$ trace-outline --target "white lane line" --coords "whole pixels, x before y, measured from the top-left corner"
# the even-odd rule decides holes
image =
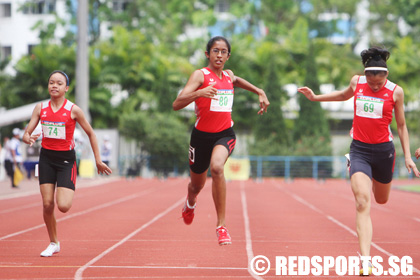
[[[163,276],[144,276],[141,275],[137,276],[126,276],[125,275],[123,279],[127,280],[132,279],[132,280],[139,279],[144,279],[148,280],[157,279],[161,280],[162,279],[168,280],[171,279],[179,279],[183,280],[190,279],[196,280],[197,279],[202,279],[207,280],[214,279],[218,280],[225,279],[243,279],[248,280],[250,276],[219,276],[221,275],[216,276],[210,275],[178,276],[174,275],[162,277]],[[88,280],[121,280],[120,276],[115,277],[109,276],[105,276],[97,277],[92,276],[88,277],[84,277],[83,279]],[[385,278],[388,279],[407,279],[408,276],[392,276],[392,278]],[[337,279],[337,276],[333,275],[327,275],[322,277],[324,279]],[[31,280],[51,280],[51,278],[42,278],[39,277],[35,278],[31,278]],[[56,280],[69,280],[73,278],[62,277],[60,278],[53,278]],[[409,276],[409,280],[420,279],[420,277],[413,276]],[[289,279],[293,279],[300,280],[299,276],[290,276]],[[16,278],[8,279],[10,278],[2,278],[2,280],[16,280]],[[282,279],[274,276],[268,278],[275,279]]]
[[[109,248],[97,256],[81,267],[76,271],[74,279],[77,280],[83,279],[83,272],[93,264],[95,263],[111,252],[118,247],[126,242],[131,238],[143,230],[151,225],[158,220],[163,217],[170,212],[181,205],[181,204],[185,202],[185,196],[184,196],[176,202],[171,206],[162,212],[157,215],[148,222],[144,224],[136,230],[131,233]]]
[[[90,266],[90,268],[113,268],[134,269],[178,269],[199,270],[246,270],[246,268],[240,267],[196,267],[188,266],[184,267],[180,266]],[[185,197],[184,200],[185,202]]]
[[[100,178],[90,181],[84,181],[79,185],[81,186],[76,186],[77,189],[88,188],[88,187],[92,187],[115,182],[113,181],[121,180],[121,178],[119,177],[114,177],[112,178],[100,179]],[[0,196],[0,200],[5,200],[9,199],[20,198],[33,195],[40,194],[39,185],[38,187],[34,190],[22,191],[20,192],[1,195]],[[38,184],[40,183],[34,181],[34,184]]]
[[[357,238],[357,233],[353,230],[336,219],[326,214],[315,206],[305,200],[299,196],[286,189],[282,189],[278,184],[278,183],[274,182],[275,186],[280,190],[285,193],[289,195],[299,202],[325,217],[337,225],[349,232]],[[387,251],[375,243],[371,242],[372,247],[376,248],[378,250],[389,257],[394,256],[393,254]],[[419,274],[420,274],[420,270],[414,267],[413,266],[413,271],[414,271]]]
[[[248,260],[248,266],[247,264],[249,274],[255,279],[260,280],[261,280],[265,279],[253,273],[250,267],[251,260],[254,258],[254,255],[252,247],[252,241],[250,227],[248,211],[247,207],[247,203],[246,194],[244,188],[244,181],[241,181],[241,199],[243,211],[244,224],[245,230],[246,248]]]
[[[71,214],[66,215],[66,216],[56,220],[59,222],[73,218],[79,216],[98,210],[108,207],[113,205],[131,200],[150,193],[156,190],[157,189],[152,187],[152,188],[143,191],[136,194],[130,195],[113,201],[96,206],[82,211]],[[45,224],[39,224],[41,225],[34,226],[30,228],[13,233],[0,237],[0,241],[3,240],[22,234],[44,227],[45,227]]]
[[[40,205],[40,203],[38,202],[36,203],[28,204],[24,206],[20,206],[0,211],[0,215],[3,214],[9,213],[22,210],[34,207],[39,207]]]
[[[39,189],[35,190],[31,190],[18,193],[7,194],[3,195],[0,196],[0,200],[5,200],[9,199],[20,198],[33,195],[40,194],[40,193]]]

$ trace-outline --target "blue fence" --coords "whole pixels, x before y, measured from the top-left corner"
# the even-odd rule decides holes
[[[247,157],[231,157],[239,159],[249,159],[250,163],[250,177],[256,179],[260,179],[268,177],[278,177],[287,179],[300,178],[312,178],[318,180],[333,178],[340,178],[344,179],[349,177],[345,156],[315,156],[311,157],[295,156],[249,156]],[[185,170],[188,174],[188,166],[177,166],[166,163],[162,170],[150,170],[151,157],[145,157],[141,158],[133,156],[120,157],[119,164],[120,175],[125,176],[141,176],[142,172],[158,175],[164,173],[168,176],[172,176],[189,175],[187,174],[180,174],[180,170]],[[394,174],[394,179],[403,178],[413,178],[413,173],[408,173],[405,165],[405,161],[403,157],[397,157],[395,165]],[[174,167],[170,167],[168,172],[168,165]]]
[[[307,178],[322,179],[338,177],[345,178],[347,173],[346,161],[345,157],[326,157],[318,156],[310,157],[288,156],[250,156],[249,158],[251,167],[250,176],[258,179],[266,177],[283,177],[287,179],[298,178]]]
[[[286,179],[301,178],[325,179],[330,178],[349,178],[349,174],[345,156],[315,156],[311,157],[291,156],[249,156],[251,168],[251,177],[253,178],[260,179],[266,177],[282,177]],[[405,161],[404,157],[397,157],[396,159],[394,171],[394,178],[413,178],[413,173],[408,173],[408,172],[405,166]]]

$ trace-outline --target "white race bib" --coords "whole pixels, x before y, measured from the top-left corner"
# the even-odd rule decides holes
[[[65,123],[63,122],[53,122],[43,121],[45,122],[41,122],[43,134],[43,137],[57,139],[66,139],[66,134]]]
[[[212,99],[211,102],[210,111],[223,112],[230,112],[232,111],[233,101],[234,93],[233,95],[233,90],[218,90],[217,95],[218,100],[216,100]]]
[[[384,99],[377,98],[373,97],[363,96],[357,96],[356,99],[356,115],[362,117],[374,119],[378,119],[382,118],[383,114],[383,111]]]

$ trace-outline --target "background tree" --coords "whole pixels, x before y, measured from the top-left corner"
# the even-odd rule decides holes
[[[395,17],[399,19],[400,15],[409,26],[407,34],[400,34],[404,36],[410,34],[413,38],[415,42],[420,42],[420,9],[419,11],[420,4],[420,0],[391,0],[389,7],[396,8],[392,11],[397,15]]]
[[[151,111],[140,111],[132,114],[126,114],[122,116],[119,128],[121,133],[131,139],[134,139],[142,150],[147,152],[150,157],[150,167],[154,170],[166,175],[177,167],[179,172],[185,172],[188,168],[188,143],[187,126],[176,118],[175,113],[171,112],[159,113]]]
[[[294,130],[295,149],[293,154],[301,156],[328,156],[332,155],[329,126],[325,115],[325,111],[321,108],[320,102],[309,101],[303,94],[299,94],[298,99],[300,108],[298,117],[295,123]],[[312,42],[309,47],[308,57],[306,60],[306,72],[304,85],[308,86],[318,95],[320,86],[317,76],[317,66],[315,60]],[[297,168],[292,168],[296,172],[291,176],[296,177],[300,177],[313,176],[306,171],[311,170],[312,164],[311,162],[293,162],[291,166],[295,165]],[[323,178],[330,177],[332,169],[331,162],[322,162],[319,164],[318,177]]]
[[[285,137],[277,134],[283,131],[290,131],[301,125],[299,120],[288,119],[284,121],[285,129],[276,121],[281,121],[281,115],[274,117],[274,108],[281,107],[288,97],[281,88],[289,84],[301,86],[309,83],[304,80],[316,76],[319,84],[332,84],[337,89],[347,87],[351,76],[362,73],[359,54],[353,52],[359,38],[354,29],[355,16],[361,0],[290,0],[286,1],[268,0],[255,1],[241,0],[227,2],[233,20],[224,21],[218,12],[220,1],[166,0],[149,1],[145,0],[122,1],[121,10],[112,10],[112,0],[89,0],[90,63],[90,111],[94,128],[120,127],[122,119],[145,110],[155,119],[171,111],[172,102],[193,71],[208,64],[204,54],[206,44],[214,27],[224,26],[220,34],[228,37],[232,45],[232,54],[225,69],[232,69],[235,74],[246,79],[265,90],[272,104],[267,115],[262,117],[252,113],[257,110],[257,96],[236,88],[233,116],[237,133],[253,137],[262,131],[275,131],[275,135],[263,139],[267,144],[257,141],[249,141],[261,147],[251,145],[255,152],[276,155],[284,153],[282,147]],[[0,106],[11,108],[48,98],[45,78],[53,69],[61,69],[69,73],[71,82],[68,98],[73,99],[75,52],[75,41],[76,9],[70,5],[75,1],[66,1],[72,17],[70,24],[59,17],[52,23],[38,22],[34,28],[40,31],[41,44],[33,49],[31,55],[22,57],[16,66],[16,75],[12,77],[3,74],[0,79]],[[404,88],[406,102],[417,100],[419,95],[417,78],[420,65],[414,57],[418,57],[420,48],[417,10],[412,8],[417,1],[369,0],[372,18],[365,31],[373,35],[370,44],[376,43],[390,49],[392,55],[389,62],[390,78]],[[295,135],[299,141],[291,141],[287,151],[291,155],[304,155],[312,149],[321,154],[329,154],[330,146],[321,141],[314,141]],[[322,17],[326,11],[330,15],[348,14],[348,34],[354,34],[352,43],[332,44],[331,37],[341,31],[338,27],[339,20],[326,20]],[[194,112],[184,110],[171,116],[184,125],[187,137],[194,121]],[[411,134],[419,132],[420,128],[417,123],[417,112],[407,108],[406,117]],[[57,40],[54,35],[58,26],[69,26],[67,34]],[[186,32],[191,27],[204,30],[198,37]],[[408,25],[407,29],[401,28],[403,18]],[[139,144],[153,151],[138,138]],[[308,55],[311,43],[313,55]],[[329,141],[327,136],[318,138]],[[302,113],[313,109],[301,109]]]
[[[258,122],[252,131],[253,138],[253,142],[250,146],[249,151],[249,155],[284,155],[290,152],[290,132],[286,127],[285,121],[283,116],[282,105],[286,98],[286,94],[282,89],[278,75],[276,64],[273,60],[268,66],[268,73],[264,89],[270,101],[270,105],[267,112],[258,118]]]
[[[46,43],[42,43],[32,49],[32,54],[24,57],[17,63],[15,67],[17,71],[15,76],[11,78],[10,83],[5,86],[7,94],[0,94],[1,105],[7,108],[12,108],[20,106],[49,98],[47,87],[49,74],[54,70],[59,69],[66,72],[70,77],[74,77],[74,57],[75,55],[74,48],[67,48],[60,45]],[[70,79],[70,89],[68,97],[74,97],[72,90],[74,86],[74,79]]]
[[[298,100],[300,109],[299,111],[299,115],[295,123],[293,135],[295,142],[303,141],[301,140],[308,137],[316,141],[324,143],[325,148],[317,151],[311,151],[313,155],[331,155],[330,140],[330,133],[328,123],[324,111],[321,107],[320,102],[309,101],[303,94],[298,94]],[[304,85],[309,87],[318,95],[320,86],[317,76],[317,68],[314,57],[313,46],[314,45],[310,44],[308,55],[306,62],[306,72]]]

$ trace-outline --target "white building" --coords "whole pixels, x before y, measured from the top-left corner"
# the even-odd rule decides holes
[[[66,22],[70,22],[70,16],[66,11],[65,0],[0,0],[0,60],[4,60],[11,56],[11,61],[5,70],[6,73],[13,75],[15,72],[13,67],[20,58],[25,55],[30,54],[33,47],[40,43],[39,35],[39,31],[32,28],[41,20],[43,25],[47,24],[51,22],[55,22],[55,17],[61,18]],[[62,38],[65,34],[66,28],[58,25],[55,34],[55,38]]]

